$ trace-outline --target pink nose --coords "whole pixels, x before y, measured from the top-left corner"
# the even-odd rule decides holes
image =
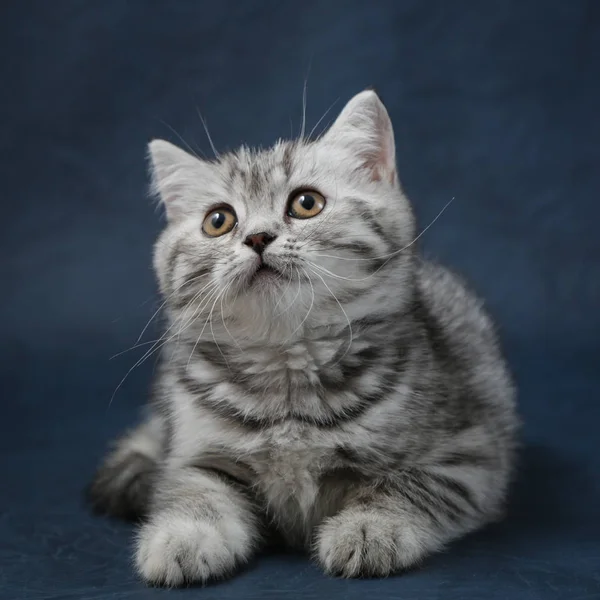
[[[264,251],[265,247],[275,240],[277,236],[270,234],[266,232],[257,233],[248,235],[244,241],[244,244],[252,248],[257,254],[261,255]]]

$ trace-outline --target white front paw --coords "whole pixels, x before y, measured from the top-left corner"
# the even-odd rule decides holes
[[[387,576],[413,564],[421,558],[423,550],[413,531],[398,519],[372,511],[353,511],[347,510],[334,517],[327,519],[319,528],[317,540],[317,554],[320,564],[327,573],[343,577],[358,577]]]
[[[218,521],[200,520],[167,514],[156,517],[142,526],[138,539],[135,561],[139,573],[147,583],[155,585],[178,586],[185,583],[202,582],[217,578],[221,578],[233,571],[238,563],[247,559],[251,549],[250,538],[240,523]]]

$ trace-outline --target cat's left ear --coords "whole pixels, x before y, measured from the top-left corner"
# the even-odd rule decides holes
[[[168,221],[176,221],[190,213],[190,205],[193,201],[199,187],[207,188],[214,179],[211,166],[204,161],[188,153],[165,140],[155,139],[148,145],[148,154],[150,161],[151,183],[151,191],[160,198],[165,208]]]
[[[350,157],[356,159],[356,167],[363,169],[374,180],[383,180],[395,185],[397,184],[397,175],[395,159],[395,146],[393,128],[388,112],[377,94],[374,90],[365,90],[352,98],[346,105],[332,126],[322,138],[323,142],[333,144],[349,152]]]

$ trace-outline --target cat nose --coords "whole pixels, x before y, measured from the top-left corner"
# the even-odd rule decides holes
[[[244,241],[244,244],[252,248],[257,254],[262,255],[263,252],[266,246],[273,242],[277,236],[270,234],[266,232],[257,233],[248,235]]]

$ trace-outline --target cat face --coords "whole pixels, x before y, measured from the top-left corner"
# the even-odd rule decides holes
[[[262,335],[279,329],[300,334],[307,327],[347,318],[349,312],[373,310],[390,295],[389,285],[401,285],[411,250],[401,251],[413,241],[414,223],[409,204],[401,192],[396,172],[393,131],[387,112],[375,92],[365,91],[352,98],[327,133],[316,141],[279,142],[268,150],[255,151],[243,148],[208,163],[164,141],[156,140],[149,144],[154,187],[165,207],[169,223],[155,246],[155,267],[163,295],[172,314],[195,327],[207,324],[234,328],[238,335]]]

